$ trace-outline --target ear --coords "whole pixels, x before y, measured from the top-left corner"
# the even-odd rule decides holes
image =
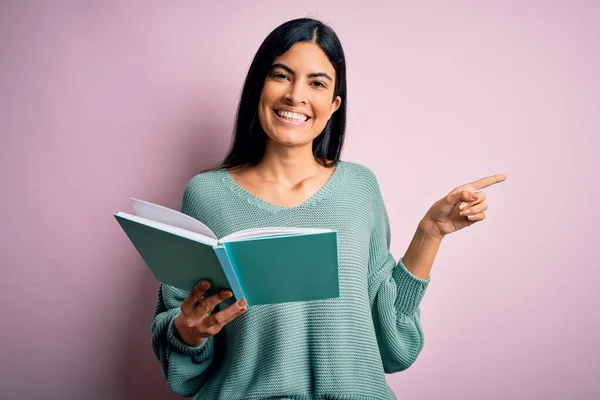
[[[336,96],[335,100],[332,102],[330,110],[330,117],[340,106],[342,102],[342,100],[340,96]]]

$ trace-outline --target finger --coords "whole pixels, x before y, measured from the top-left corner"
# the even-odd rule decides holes
[[[475,200],[466,201],[468,202],[461,201],[459,205],[459,209],[462,210],[473,207],[475,205],[480,204],[486,200],[487,196],[485,192],[481,191],[477,192],[472,192],[472,194],[470,198]]]
[[[206,280],[202,280],[194,287],[186,299],[182,303],[180,308],[184,315],[190,315],[198,304],[200,302],[204,300],[204,295],[210,287],[210,282]],[[204,288],[203,285],[207,285]]]
[[[476,190],[479,190],[504,181],[505,179],[506,181],[506,176],[503,174],[496,174],[491,176],[485,177],[470,183],[466,185],[471,187]]]
[[[475,192],[476,196],[477,194],[477,199],[475,202],[475,204],[477,204],[481,203],[485,201],[487,197],[486,193],[482,191]]]
[[[211,313],[217,305],[228,298],[232,296],[232,291],[224,289],[206,298],[201,302],[197,305],[192,314],[196,317],[202,317],[207,315]]]
[[[465,190],[456,193],[452,193],[446,196],[446,200],[448,204],[455,205],[460,202],[459,207],[466,207],[461,203],[468,203],[477,200],[477,194],[471,191]]]
[[[225,309],[213,314],[209,316],[207,321],[209,325],[218,325],[220,329],[225,325],[230,322],[238,316],[244,313],[247,309],[246,304],[244,299],[244,305],[240,305],[240,301],[236,302]]]
[[[483,202],[470,207],[464,209],[458,213],[462,216],[475,215],[483,212],[487,210],[489,208],[488,207],[487,203]]]
[[[477,222],[482,220],[485,219],[486,215],[485,213],[477,213],[479,214],[471,215],[467,216],[467,219],[472,222]]]

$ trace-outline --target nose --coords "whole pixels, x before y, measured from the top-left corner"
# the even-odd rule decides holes
[[[297,104],[306,103],[306,98],[305,85],[298,81],[297,81],[289,85],[289,90],[285,93],[284,98],[289,105]]]

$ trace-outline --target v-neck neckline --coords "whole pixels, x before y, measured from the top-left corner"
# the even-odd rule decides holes
[[[238,196],[249,203],[273,213],[285,211],[291,211],[302,208],[321,201],[328,196],[335,187],[342,175],[345,163],[342,161],[338,161],[332,174],[324,184],[312,195],[297,205],[291,206],[282,206],[265,200],[253,194],[236,182],[226,168],[221,169],[222,180],[229,189]]]

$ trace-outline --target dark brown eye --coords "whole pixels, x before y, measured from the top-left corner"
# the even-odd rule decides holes
[[[286,75],[282,73],[276,73],[278,72],[271,74],[271,77],[278,79],[286,79],[288,78],[287,75]]]

